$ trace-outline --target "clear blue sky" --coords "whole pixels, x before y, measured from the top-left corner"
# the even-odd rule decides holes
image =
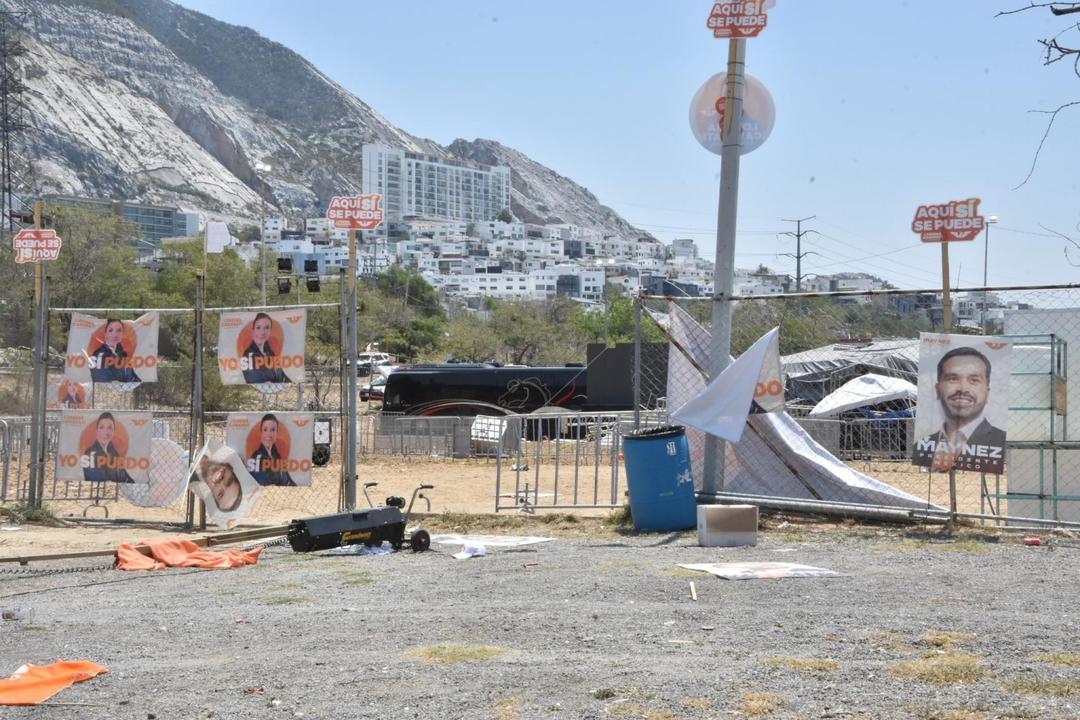
[[[804,272],[866,271],[906,288],[940,285],[940,254],[936,246],[920,246],[909,225],[918,204],[979,196],[984,214],[1000,216],[990,236],[989,279],[993,285],[1080,281],[1080,269],[1065,262],[1065,242],[1041,229],[1040,224],[1080,240],[1080,106],[1060,114],[1030,182],[1014,191],[1027,173],[1047,118],[1028,112],[1080,99],[1080,80],[1066,63],[1043,68],[1040,39],[1067,27],[1043,9],[995,19],[995,12],[1028,4],[1023,0],[778,0],[763,35],[748,42],[747,69],[771,90],[777,109],[776,127],[764,146],[742,158],[737,266],[794,270],[794,262],[774,255],[794,251],[793,241],[775,235],[792,227],[779,219],[817,215],[804,249],[822,253],[804,260]],[[720,159],[698,146],[688,127],[688,107],[695,90],[712,74],[724,70],[727,42],[713,39],[704,24],[712,3],[707,0],[582,0],[440,2],[435,0],[181,0],[181,4],[227,22],[247,26],[291,48],[407,132],[446,144],[457,138],[491,138],[515,148],[585,186],[631,222],[664,240],[693,236],[706,257],[713,253]],[[969,286],[982,283],[984,237],[950,246],[953,280]]]

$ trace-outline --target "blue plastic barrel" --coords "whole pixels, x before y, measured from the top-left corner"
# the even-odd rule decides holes
[[[690,465],[690,454],[684,426],[663,426],[629,433],[623,435],[623,449],[632,518],[636,529],[650,531],[664,531],[688,529],[696,526],[696,503]]]

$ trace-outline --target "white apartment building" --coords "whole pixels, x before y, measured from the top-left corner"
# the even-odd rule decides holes
[[[525,237],[526,232],[524,223],[516,222],[508,223],[496,220],[494,221],[475,223],[475,228],[478,235],[487,240],[502,238],[521,239]]]
[[[496,220],[501,211],[510,209],[510,168],[505,166],[486,166],[454,160],[447,160],[410,152],[380,144],[364,144],[362,151],[362,193],[381,193],[387,221],[400,220],[407,216],[471,222],[488,222]]]
[[[671,248],[671,256],[677,261],[681,259],[696,259],[698,256],[698,249],[694,240],[689,238],[677,238],[672,241]]]
[[[263,231],[262,238],[268,242],[276,241],[280,239],[282,230],[285,229],[285,222],[282,215],[275,213],[265,216],[263,223]]]

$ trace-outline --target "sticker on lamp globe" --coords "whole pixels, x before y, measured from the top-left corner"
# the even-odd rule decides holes
[[[718,73],[709,78],[696,92],[691,102],[689,117],[691,129],[698,142],[706,149],[716,154],[722,154],[724,110],[726,95],[727,73]],[[760,147],[770,135],[775,121],[775,106],[771,95],[765,86],[755,77],[745,74],[744,79],[744,89],[741,146],[740,154],[746,154]]]

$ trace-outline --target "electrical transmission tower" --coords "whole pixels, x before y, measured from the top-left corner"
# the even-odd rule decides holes
[[[21,22],[25,12],[0,11],[0,207],[3,213],[2,223],[8,231],[33,223],[32,210],[16,191],[28,189],[20,175],[25,165],[19,153],[20,142],[27,127],[25,120],[25,105],[23,99],[24,86],[19,59],[27,53],[26,45],[20,40]]]
[[[797,229],[795,232],[785,232],[780,234],[796,238],[796,254],[786,253],[778,254],[782,257],[790,257],[796,259],[796,283],[795,292],[801,292],[803,275],[802,270],[802,259],[809,255],[819,255],[821,254],[813,251],[801,252],[801,240],[804,235],[811,233],[821,234],[814,230],[801,231],[801,223],[817,218],[816,215],[799,219],[782,219],[783,222],[791,222],[796,223]]]

